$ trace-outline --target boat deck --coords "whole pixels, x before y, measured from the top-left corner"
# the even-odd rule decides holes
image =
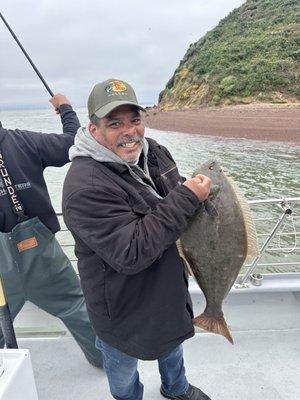
[[[235,345],[231,346],[223,338],[204,333],[197,333],[194,338],[186,342],[184,346],[186,368],[189,381],[198,386],[211,396],[212,400],[299,400],[300,396],[300,329],[292,329],[282,330],[278,329],[273,331],[251,331],[234,333]],[[42,339],[23,339],[19,340],[20,347],[28,348],[30,352],[39,396],[39,400],[75,400],[79,399],[100,400],[107,400],[111,399],[105,374],[87,363],[72,338],[68,337]],[[144,400],[155,400],[162,399],[159,393],[160,382],[156,361],[146,362],[142,361],[139,365],[140,376],[145,388]]]
[[[185,363],[189,381],[209,394],[213,400],[300,400],[300,274],[278,274],[265,276],[262,286],[243,289],[232,289],[224,304],[224,312],[235,342],[234,347],[221,336],[198,331],[194,337],[184,343]],[[78,347],[61,322],[27,302],[15,322],[19,347],[29,349],[39,396],[39,400],[112,400],[104,372],[89,365]],[[160,380],[156,361],[141,361],[139,365],[140,376],[145,388],[144,400],[158,400],[163,398],[159,395]],[[196,315],[204,309],[205,299],[195,283],[191,278],[190,289]]]

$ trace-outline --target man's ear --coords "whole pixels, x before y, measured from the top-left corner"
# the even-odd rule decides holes
[[[88,127],[88,129],[90,133],[93,137],[95,137],[96,129],[97,131],[97,126],[91,122],[89,122]]]

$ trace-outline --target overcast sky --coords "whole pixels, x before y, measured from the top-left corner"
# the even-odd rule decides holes
[[[245,2],[242,0],[116,0],[0,0],[0,11],[10,25],[44,77],[53,92],[60,92],[66,94],[75,106],[85,106],[87,97],[94,84],[111,77],[125,80],[134,85],[140,103],[149,104],[157,103],[158,95],[172,75],[190,44],[198,40],[232,10]],[[47,107],[49,95],[2,21],[0,19],[0,109],[22,107]]]

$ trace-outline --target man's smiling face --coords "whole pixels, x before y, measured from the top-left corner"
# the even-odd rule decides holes
[[[144,124],[141,118],[139,110],[135,106],[123,105],[116,108],[107,115],[100,119],[99,126],[92,123],[89,124],[89,131],[96,141],[116,154],[125,161],[129,163],[136,163],[140,156],[143,147],[143,143],[145,128]]]

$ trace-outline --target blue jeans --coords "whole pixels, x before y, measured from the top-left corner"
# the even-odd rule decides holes
[[[104,342],[97,337],[96,340],[96,348],[102,351],[103,363],[108,379],[111,393],[114,398],[118,400],[142,400],[143,396],[143,386],[139,379],[139,374],[137,370],[138,359],[130,356],[120,351]],[[170,352],[169,354],[158,359],[159,370],[162,384],[166,392],[174,396],[184,394],[188,387],[188,382],[185,375],[182,344]]]

